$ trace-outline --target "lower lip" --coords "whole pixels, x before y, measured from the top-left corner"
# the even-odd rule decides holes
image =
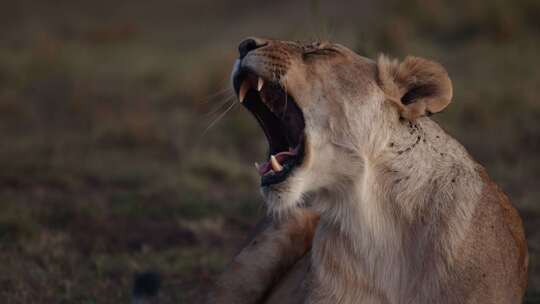
[[[272,174],[268,174],[261,176],[261,187],[271,186],[277,184],[281,183],[287,180],[297,167],[301,165],[304,157],[304,145],[302,144],[299,151],[297,156],[293,158],[290,158],[282,164],[283,170]]]
[[[283,182],[287,179],[294,169],[295,169],[296,165],[292,164],[284,164],[283,166],[283,170],[278,172],[275,172],[271,174],[267,174],[261,177],[261,185],[262,187],[275,185]]]

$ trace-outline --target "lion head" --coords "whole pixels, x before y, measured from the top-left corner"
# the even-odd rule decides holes
[[[415,57],[408,57],[401,62],[380,55],[377,61],[361,56],[340,44],[324,43],[303,44],[296,42],[249,38],[240,43],[239,49],[240,55],[234,66],[232,74],[233,85],[240,101],[257,119],[268,139],[269,151],[267,160],[256,167],[261,176],[261,190],[271,212],[281,213],[300,205],[306,196],[317,191],[331,191],[342,188],[349,183],[357,183],[361,180],[362,168],[367,160],[381,157],[388,149],[390,143],[399,140],[400,132],[406,132],[405,124],[443,110],[450,103],[452,95],[451,81],[443,67],[432,61]]]

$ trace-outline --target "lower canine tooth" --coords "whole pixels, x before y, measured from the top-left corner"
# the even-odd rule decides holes
[[[245,80],[244,80],[241,85],[239,92],[239,101],[242,102],[243,102],[248,91],[250,87],[249,81]]]
[[[276,172],[279,172],[283,170],[283,168],[279,163],[277,159],[276,159],[274,155],[271,155],[270,159],[271,161],[271,165],[272,169]]]

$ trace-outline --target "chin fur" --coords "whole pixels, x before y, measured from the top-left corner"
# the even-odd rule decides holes
[[[266,203],[268,212],[273,218],[282,218],[289,215],[294,212],[303,205],[303,192],[302,179],[291,177],[284,182],[274,185],[261,187],[261,193]]]

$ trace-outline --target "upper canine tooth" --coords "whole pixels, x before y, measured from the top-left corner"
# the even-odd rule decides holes
[[[248,91],[250,87],[250,85],[249,81],[245,80],[244,80],[241,85],[239,92],[239,101],[242,102],[243,102]]]
[[[282,171],[283,169],[283,168],[279,163],[275,156],[273,155],[271,155],[270,160],[271,160],[271,164],[273,171],[278,172]]]
[[[260,170],[260,166],[256,161],[254,164],[258,172]]]
[[[264,81],[260,76],[258,79],[257,90],[260,91],[261,91],[262,87],[263,87]]]

